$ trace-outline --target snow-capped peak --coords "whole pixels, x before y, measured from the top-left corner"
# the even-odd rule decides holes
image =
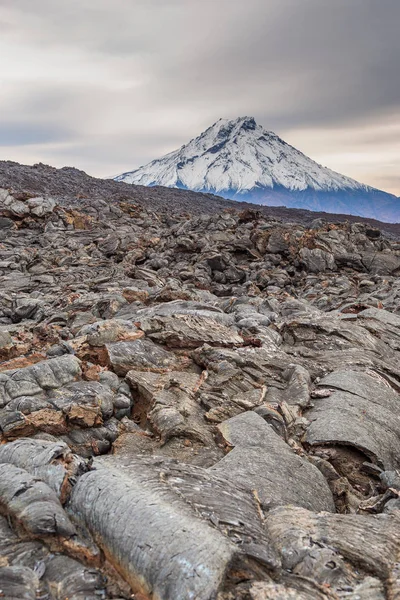
[[[311,190],[327,192],[333,192],[341,190],[362,190],[367,191],[372,189],[320,165],[284,141],[274,133],[257,124],[254,118],[245,116],[234,120],[220,119],[201,134],[179,149],[136,170],[119,175],[115,180],[148,186],[155,185],[184,188],[196,191],[207,191],[219,194],[241,194],[260,189],[284,188],[291,191],[300,191]]]

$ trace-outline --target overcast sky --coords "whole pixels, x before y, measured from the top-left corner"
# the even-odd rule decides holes
[[[178,147],[219,119],[248,115],[324,165],[369,184],[400,195],[400,0],[0,0],[0,158],[31,164],[41,161],[56,166],[75,166],[97,176],[109,176],[133,169]]]

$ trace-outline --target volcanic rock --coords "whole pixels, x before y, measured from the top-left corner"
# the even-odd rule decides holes
[[[400,425],[398,413],[400,388],[400,244],[393,228],[326,215],[322,219],[301,213],[256,211],[209,196],[159,188],[145,189],[112,182],[98,182],[76,170],[0,163],[0,498],[0,592],[6,599],[120,600],[135,597],[153,600],[223,600],[396,598],[400,593],[398,532],[400,508]]]

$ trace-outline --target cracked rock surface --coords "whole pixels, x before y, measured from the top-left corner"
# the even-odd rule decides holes
[[[32,168],[0,164],[0,487],[0,597],[10,600],[237,600],[394,600],[400,597],[400,248],[395,229],[381,231],[374,224],[328,220],[284,219],[207,196],[170,190],[137,188],[93,180],[73,169],[52,170],[41,165]]]

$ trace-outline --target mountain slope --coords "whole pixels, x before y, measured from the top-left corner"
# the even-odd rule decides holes
[[[227,198],[274,206],[284,205],[289,207],[359,215],[390,221],[400,221],[400,202],[396,197],[358,182],[320,165],[284,141],[280,137],[258,125],[252,117],[243,117],[235,120],[221,119],[196,138],[177,150],[136,170],[116,176],[117,181],[148,186],[159,185],[215,193]]]

